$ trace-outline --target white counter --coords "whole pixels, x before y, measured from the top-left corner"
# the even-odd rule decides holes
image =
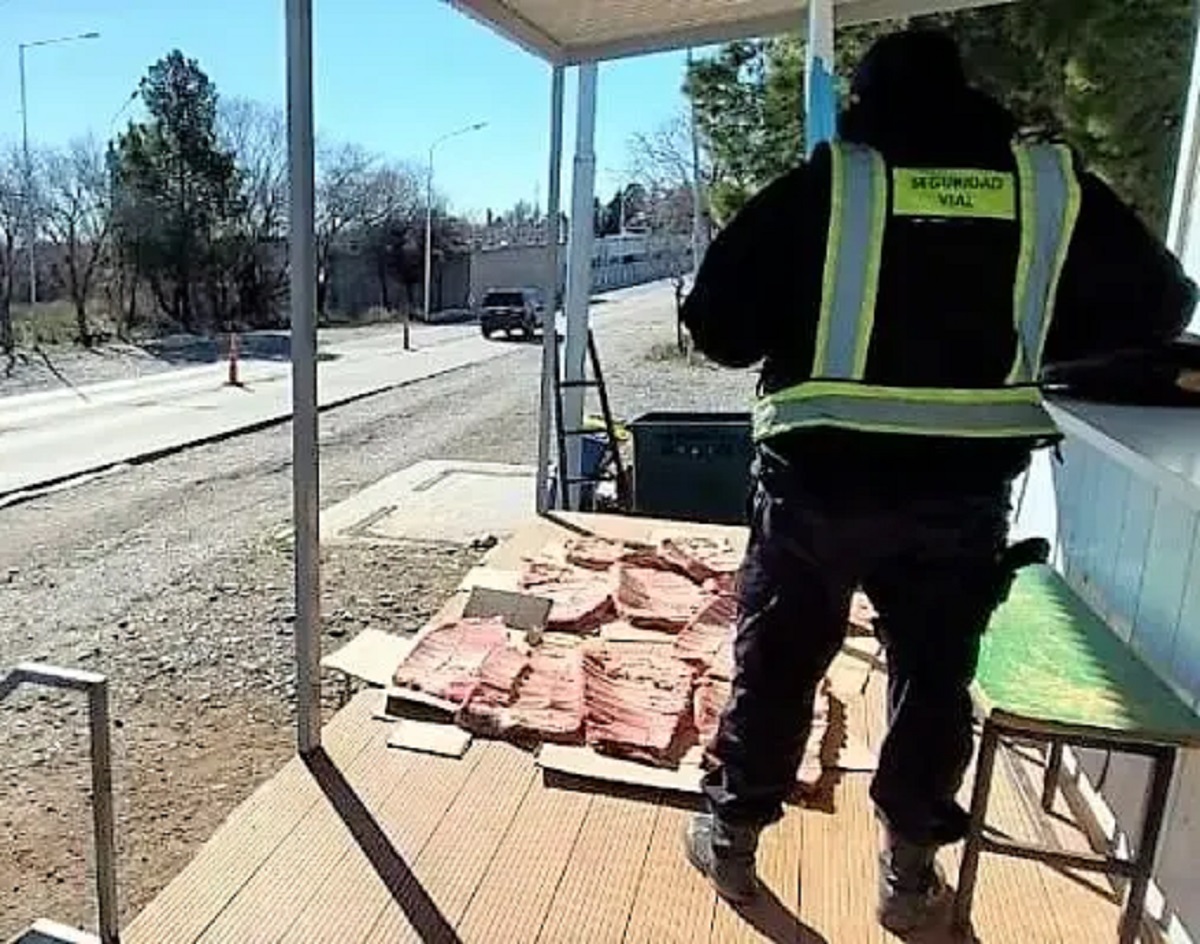
[[[1115,632],[1191,706],[1200,712],[1200,409],[1134,407],[1061,400],[1053,401],[1053,415],[1066,435],[1060,464],[1046,451],[1036,457],[1016,535],[1042,534],[1055,540],[1057,561],[1072,585],[1102,613]],[[1195,851],[1200,845],[1200,820],[1194,814],[1200,794],[1200,752],[1186,752],[1177,776],[1154,880],[1171,904],[1171,941],[1200,941],[1200,879],[1195,870]],[[1145,764],[1132,758],[1080,751],[1080,762],[1094,785],[1103,782],[1101,792],[1122,833],[1137,835],[1146,780]]]
[[[1051,400],[1051,409],[1063,432],[1083,440],[1193,508],[1200,509],[1200,408],[1122,406],[1063,399]]]

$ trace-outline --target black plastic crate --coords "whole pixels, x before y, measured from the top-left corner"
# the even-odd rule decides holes
[[[750,413],[711,413],[655,412],[644,415],[629,424],[633,445],[633,510],[637,515],[728,524],[745,524],[753,451]]]

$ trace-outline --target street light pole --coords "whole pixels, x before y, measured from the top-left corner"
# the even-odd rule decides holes
[[[429,147],[426,186],[426,210],[423,307],[425,321],[429,320],[431,312],[432,253],[434,159],[436,148],[441,144],[456,137],[481,130],[487,126],[487,122],[480,122],[449,133],[433,141]],[[404,348],[409,351],[409,320],[406,312],[404,324]]]
[[[37,228],[34,201],[33,172],[29,146],[27,91],[25,56],[27,49],[76,41],[100,38],[100,34],[94,31],[76,35],[18,44],[19,68],[20,102],[22,117],[22,145],[25,185],[26,238],[28,243],[29,297],[31,311],[36,304],[37,298],[36,248]]]
[[[31,315],[36,304],[36,223],[33,202],[33,175],[29,147],[27,94],[25,60],[26,45],[22,43],[19,47],[19,77],[22,120],[22,142],[24,173],[24,203],[29,274],[29,299]]]

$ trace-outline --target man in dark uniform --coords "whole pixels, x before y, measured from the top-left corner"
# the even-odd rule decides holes
[[[1010,578],[1006,562],[1010,488],[1036,450],[1060,438],[1037,388],[1042,365],[1163,344],[1179,336],[1197,296],[1176,261],[1101,181],[1083,170],[1065,146],[1016,144],[1016,122],[1000,105],[967,84],[956,45],[941,32],[906,32],[883,38],[865,57],[852,82],[852,103],[839,121],[839,140],[761,191],[713,242],[683,312],[698,350],[730,368],[763,363],[754,423],[757,450],[750,544],[741,574],[735,678],[704,785],[710,813],[697,817],[686,834],[689,858],[733,902],[749,901],[757,891],[754,863],[759,831],[782,815],[809,731],[815,690],[843,640],[851,593],[861,584],[879,612],[878,631],[888,651],[888,730],[870,793],[884,828],[879,918],[898,933],[914,930],[931,917],[944,889],[933,862],[937,847],[963,838],[967,814],[954,802],[973,749],[969,684],[975,672],[980,637]]]

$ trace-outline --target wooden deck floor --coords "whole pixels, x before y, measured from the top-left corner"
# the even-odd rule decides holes
[[[197,857],[129,927],[121,938],[127,944],[392,944],[411,941],[550,944],[786,942],[864,944],[894,940],[873,921],[875,829],[868,799],[869,774],[843,774],[819,804],[790,810],[784,821],[765,835],[759,866],[776,899],[741,917],[719,901],[680,855],[680,834],[688,812],[663,796],[598,792],[577,783],[547,783],[529,755],[504,743],[476,741],[461,761],[387,749],[387,724],[370,718],[380,696],[369,691],[356,697],[326,728],[325,753],[307,764],[295,758],[234,813]],[[975,934],[984,944],[1095,944],[1114,939],[1119,906],[1103,880],[1071,877],[1034,864],[985,856],[975,905]],[[1034,760],[1012,751],[997,766],[992,821],[1010,835],[1082,845],[1080,834],[1062,819],[1042,822],[1027,782],[1037,774]],[[955,852],[947,852],[945,864],[952,879],[956,872]],[[953,940],[946,932],[922,937],[925,941]]]

